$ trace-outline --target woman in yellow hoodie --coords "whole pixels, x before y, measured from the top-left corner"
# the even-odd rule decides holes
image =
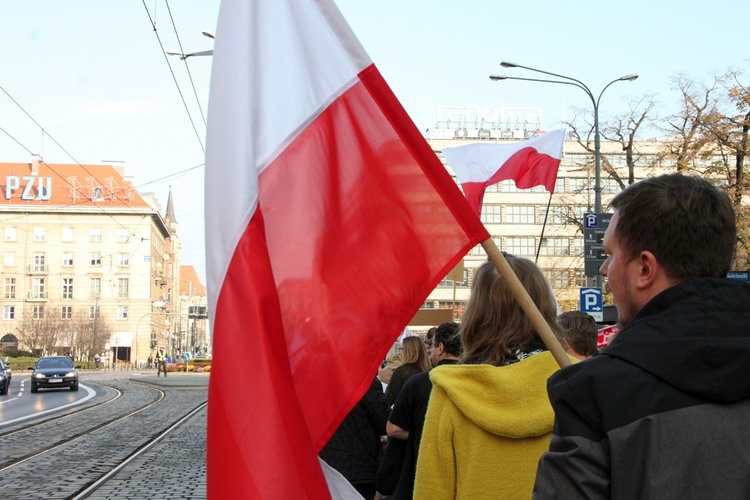
[[[433,385],[426,416],[418,460],[414,499],[477,498],[527,499],[531,497],[537,465],[542,453],[548,449],[554,418],[546,390],[546,381],[559,367],[512,294],[510,288],[490,261],[477,267],[470,297],[460,330],[464,353],[459,364],[436,367],[429,375]],[[532,261],[508,255],[507,260],[556,335],[562,336],[556,321],[556,304],[550,287],[538,267]]]

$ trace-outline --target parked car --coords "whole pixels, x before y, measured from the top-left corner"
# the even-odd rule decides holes
[[[12,379],[12,371],[9,364],[3,360],[1,358],[0,361],[0,370],[2,370],[5,374],[8,380],[9,384]]]
[[[9,388],[10,384],[10,380],[6,374],[3,370],[0,370],[0,395],[7,395]]]
[[[31,393],[37,393],[39,388],[55,388],[68,387],[73,391],[78,391],[79,384],[77,369],[81,366],[74,366],[70,357],[66,356],[46,356],[39,359],[34,367],[28,367],[33,371],[31,375]]]

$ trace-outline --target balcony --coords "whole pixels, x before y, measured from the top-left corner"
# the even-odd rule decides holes
[[[48,273],[48,266],[45,264],[33,264],[27,266],[27,270],[29,274],[44,274]]]
[[[27,292],[27,300],[30,301],[46,301],[48,298],[48,293],[46,292],[34,291],[29,291],[31,292]]]

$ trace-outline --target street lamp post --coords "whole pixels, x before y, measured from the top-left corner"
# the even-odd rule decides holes
[[[577,87],[583,90],[591,100],[593,106],[594,118],[594,135],[595,177],[595,211],[597,214],[602,212],[601,189],[601,170],[600,147],[599,122],[599,106],[602,95],[611,85],[619,81],[632,81],[638,78],[639,74],[629,74],[616,79],[608,83],[599,94],[596,99],[589,87],[579,80],[571,77],[525,66],[508,61],[504,61],[499,64],[505,68],[521,68],[534,72],[552,76],[563,80],[538,79],[532,78],[514,77],[502,75],[490,75],[490,79],[494,81],[511,80],[515,80],[570,85]],[[602,287],[602,276],[596,275],[596,286]]]
[[[502,75],[490,75],[490,79],[494,81],[507,80],[517,80],[570,85],[577,87],[583,90],[591,100],[593,106],[594,116],[594,124],[595,188],[595,209],[596,213],[602,212],[601,193],[601,173],[599,123],[599,104],[602,96],[609,86],[619,81],[632,81],[638,78],[639,74],[629,74],[616,79],[607,84],[596,99],[590,89],[582,82],[574,78],[558,74],[521,65],[513,62],[504,61],[500,63],[503,68],[519,68],[560,78],[568,81],[513,77]]]

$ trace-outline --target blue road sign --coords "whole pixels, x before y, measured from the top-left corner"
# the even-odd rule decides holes
[[[736,280],[745,281],[750,281],[750,271],[729,271],[727,275],[727,278]]]
[[[603,322],[603,301],[601,288],[597,287],[580,287],[580,310],[589,314],[598,322]]]

